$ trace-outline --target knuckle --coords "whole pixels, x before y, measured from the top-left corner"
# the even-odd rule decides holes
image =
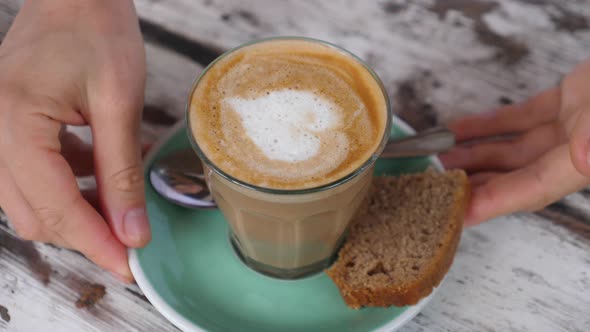
[[[33,210],[39,221],[42,226],[47,229],[55,232],[59,232],[63,228],[64,220],[64,215],[63,213],[52,208],[44,207],[39,208],[34,208]]]
[[[58,135],[61,125],[58,121],[53,120],[57,112],[57,106],[50,102],[43,101],[36,97],[19,92],[14,89],[8,89],[8,91],[2,91],[0,95],[0,151],[5,152],[22,152],[23,148],[36,147],[47,147],[51,149],[58,148],[55,143],[51,138]],[[4,89],[0,84],[0,90]]]
[[[538,166],[536,167],[532,167],[532,175],[534,179],[536,184],[538,185],[539,189],[543,189],[544,186],[547,181],[547,174],[548,176],[546,169],[543,167]]]
[[[480,202],[481,200],[488,201],[493,203],[497,200],[498,194],[496,188],[497,187],[487,185],[480,188],[479,192],[479,196],[481,196]]]
[[[135,192],[143,190],[143,172],[141,166],[137,164],[128,167],[122,170],[117,172],[110,176],[109,181],[113,188],[123,192]]]
[[[92,234],[92,238],[87,241],[78,243],[70,247],[82,253],[86,258],[103,267],[108,269],[111,264],[113,257],[109,253],[113,251],[108,250],[104,250],[104,248],[110,248],[118,243],[113,234],[107,229],[103,231],[99,231]]]
[[[101,232],[97,234],[96,233],[93,242],[96,245],[92,247],[79,248],[82,252],[87,258],[96,263],[99,264],[108,260],[103,250],[94,250],[91,248],[106,248],[112,246],[113,236],[110,232]]]
[[[134,110],[140,111],[144,98],[144,94],[143,89],[137,89],[138,84],[137,79],[129,68],[122,68],[118,67],[115,69],[106,69],[102,75],[102,79],[100,84],[101,96],[101,104],[110,106],[103,108],[105,112],[120,114],[127,114]],[[142,82],[141,77],[138,81]]]
[[[549,184],[549,177],[550,175],[548,171],[545,167],[537,166],[531,168],[531,175],[533,179],[533,191],[532,200],[527,209],[529,211],[536,211],[550,204],[555,200],[552,194],[552,191],[547,187]]]

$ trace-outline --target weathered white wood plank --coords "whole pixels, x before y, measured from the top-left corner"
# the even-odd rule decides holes
[[[431,303],[418,318],[409,323],[405,331],[577,331],[589,331],[590,325],[590,247],[580,243],[576,236],[547,220],[523,214],[498,219],[468,230],[464,233],[455,262],[444,284]]]
[[[475,0],[417,1],[290,1],[250,0],[236,1],[214,0],[135,0],[139,15],[202,43],[222,48],[229,48],[252,39],[279,35],[300,35],[328,40],[349,49],[367,61],[383,79],[394,103],[394,110],[418,126],[425,126],[439,118],[442,122],[462,114],[487,110],[498,105],[502,96],[516,101],[542,89],[552,86],[578,62],[590,55],[590,31],[581,24],[564,29],[564,23],[556,25],[554,21],[582,20],[590,18],[590,1],[529,1],[507,0],[483,3]],[[416,92],[416,96],[400,95],[400,84],[404,82]],[[419,116],[411,113],[428,113]]]
[[[590,55],[590,30],[587,26],[590,15],[590,0],[565,1],[551,0],[504,0],[489,4],[468,0],[418,1],[343,1],[245,0],[241,1],[203,0],[135,0],[141,18],[205,45],[225,49],[255,38],[277,35],[302,35],[329,40],[349,49],[369,62],[383,79],[396,106],[395,111],[418,127],[445,121],[461,114],[486,110],[510,99],[516,101],[554,84],[579,61]],[[589,331],[590,327],[590,245],[588,238],[555,225],[567,223],[563,218],[578,218],[556,213],[545,213],[546,218],[537,215],[521,214],[493,221],[466,231],[454,264],[444,286],[424,312],[409,324],[403,331]],[[9,324],[3,321],[0,306],[0,330],[17,331],[39,331],[48,329],[38,324],[49,321],[55,331],[84,330],[173,330],[152,308],[81,257],[68,251],[36,245],[55,271],[50,276],[57,280],[42,291],[41,283],[31,276],[30,267],[24,261],[3,249],[0,253],[0,304],[6,307],[11,317]],[[200,67],[187,59],[152,45],[148,45],[148,81],[146,121],[143,138],[147,142],[161,134],[165,127],[155,123],[169,123],[183,112],[186,93]],[[104,284],[108,295],[94,308],[80,318],[72,316],[80,311],[73,306],[76,295],[70,280],[87,280]],[[21,0],[5,0],[0,6],[0,36],[6,21]],[[583,215],[587,215],[589,203],[583,194],[575,194],[564,201],[578,206]],[[28,286],[36,282],[38,289],[32,294]],[[111,311],[123,312],[124,321]],[[136,323],[139,318],[154,328]],[[13,294],[10,287],[19,288]],[[163,108],[170,117],[162,115]]]
[[[43,244],[35,244],[18,239],[5,225],[0,225],[0,305],[5,308],[8,319],[0,319],[0,330],[19,332],[42,331],[175,331],[174,327],[157,312],[142,296],[137,286],[126,286],[77,253]],[[76,308],[76,302],[91,284],[104,285],[107,294],[92,307],[86,308]]]

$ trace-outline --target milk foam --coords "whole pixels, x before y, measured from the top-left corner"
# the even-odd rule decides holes
[[[328,100],[308,91],[287,90],[269,91],[262,96],[254,99],[246,99],[237,97],[225,99],[239,115],[244,128],[248,136],[264,154],[268,159],[284,161],[292,163],[307,160],[315,156],[318,152],[322,143],[317,134],[326,132],[337,127],[341,124],[341,117],[337,106]],[[340,149],[348,149],[348,140],[339,138]]]
[[[379,85],[369,71],[348,55],[326,45],[305,41],[287,40],[283,41],[270,41],[244,47],[220,59],[200,80],[192,95],[190,113],[191,131],[200,149],[213,164],[230,176],[256,186],[277,189],[300,189],[317,187],[340,179],[357,169],[370,158],[378,147],[386,127],[387,112],[385,98]]]

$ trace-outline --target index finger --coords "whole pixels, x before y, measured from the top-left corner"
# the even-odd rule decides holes
[[[571,162],[568,145],[564,144],[548,152],[535,162],[526,167],[519,170],[495,177],[479,187],[473,188],[471,204],[464,222],[470,226],[498,216],[520,211],[534,211],[560,199],[566,195],[581,189],[590,183],[590,179],[580,174]]]
[[[465,116],[450,123],[449,127],[455,134],[458,141],[463,141],[476,138],[518,133],[535,127],[553,120],[558,116],[560,108],[561,92],[559,88],[554,88],[545,91],[537,95],[522,103],[513,105],[507,105],[490,112]]]
[[[79,190],[72,170],[60,152],[58,136],[61,125],[57,122],[41,116],[33,116],[27,118],[27,125],[23,124],[19,129],[9,134],[19,145],[12,144],[5,153],[11,157],[5,159],[5,164],[13,179],[32,209],[37,220],[50,240],[67,243],[71,247],[81,252],[97,264],[113,272],[122,278],[131,279],[131,274],[127,262],[126,248],[114,237],[105,221],[82,196]]]
[[[11,173],[38,220],[47,233],[51,234],[67,244],[74,249],[81,252],[88,258],[102,267],[115,273],[122,278],[132,279],[127,262],[126,248],[115,238],[107,224],[97,211],[83,198],[78,188],[72,171],[63,157],[57,153],[44,151],[38,151],[36,156],[31,156],[41,161],[28,163],[27,167],[11,168]]]

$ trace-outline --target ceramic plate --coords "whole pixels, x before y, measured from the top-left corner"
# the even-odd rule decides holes
[[[153,235],[151,243],[143,249],[130,250],[130,266],[137,283],[151,303],[168,319],[179,328],[185,331],[331,331],[394,331],[413,318],[431,298],[434,293],[414,306],[382,308],[349,309],[342,300],[336,287],[324,272],[306,278],[293,281],[278,280],[260,274],[246,267],[235,253],[228,239],[228,227],[221,213],[216,210],[192,210],[172,204],[160,197],[149,184],[148,169],[153,161],[174,151],[190,147],[185,126],[181,123],[157,144],[147,158],[145,171],[147,207]],[[375,173],[391,175],[421,171],[430,166],[442,167],[436,158],[408,158],[377,162]],[[408,135],[414,131],[399,119],[394,117],[393,138]]]

